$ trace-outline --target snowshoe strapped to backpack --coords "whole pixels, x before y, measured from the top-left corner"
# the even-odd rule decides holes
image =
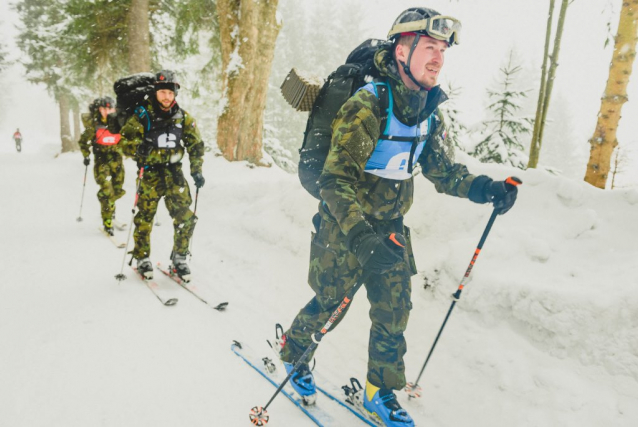
[[[314,103],[308,119],[302,147],[299,151],[300,157],[298,168],[298,176],[303,187],[316,198],[320,199],[318,181],[331,145],[332,123],[342,105],[361,87],[380,75],[374,64],[374,56],[377,50],[388,42],[383,40],[373,39],[368,39],[352,51],[344,63],[331,73],[322,87]]]
[[[124,77],[118,80],[114,84],[114,89],[116,96],[116,113],[109,115],[108,125],[110,133],[119,133],[121,129],[128,120],[134,113],[135,109],[153,96],[154,90],[155,75],[147,72],[143,72]]]

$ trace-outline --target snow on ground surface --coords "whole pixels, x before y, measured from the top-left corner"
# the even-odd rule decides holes
[[[79,152],[54,157],[56,146],[46,145],[41,149],[25,147],[24,153],[0,152],[0,258],[4,273],[0,291],[0,426],[43,426],[247,426],[249,408],[266,403],[275,390],[229,351],[232,339],[247,342],[269,355],[265,340],[273,338],[275,322],[288,326],[297,312],[313,296],[306,282],[311,220],[317,204],[299,185],[296,177],[275,168],[252,168],[207,154],[204,169],[207,185],[200,191],[197,212],[200,219],[193,238],[192,281],[210,302],[230,301],[227,312],[217,313],[155,273],[166,294],[180,298],[176,307],[163,307],[125,265],[126,281],[119,283],[113,278],[122,268],[124,253],[101,235],[96,185],[89,168],[81,222],[77,222],[84,172]],[[473,173],[485,173],[499,180],[514,173],[524,180],[517,205],[507,215],[498,217],[462,296],[421,379],[423,398],[409,401],[401,391],[399,400],[421,426],[447,427],[470,426],[638,426],[638,284],[634,270],[638,256],[638,192],[634,190],[603,191],[540,171],[516,171],[463,158]],[[436,193],[431,183],[417,176],[416,201],[405,222],[411,227],[419,274],[413,278],[413,308],[408,329],[407,380],[416,379],[491,212],[490,208]],[[346,384],[351,376],[365,379],[369,324],[367,299],[361,289],[343,323],[323,340],[316,354],[317,370],[336,385]],[[173,227],[162,203],[152,238],[152,261],[168,263]],[[282,396],[270,406],[271,426],[314,425]],[[117,204],[118,218],[130,224],[136,166],[127,159],[126,196]],[[118,230],[116,237],[125,241],[128,232]]]

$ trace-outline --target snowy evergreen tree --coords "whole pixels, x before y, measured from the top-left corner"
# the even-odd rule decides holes
[[[6,47],[4,44],[0,43],[0,72],[2,72],[8,65],[8,54],[6,50],[5,51]]]
[[[221,100],[221,59],[219,29],[215,0],[177,0],[175,1],[161,1],[156,9],[152,7],[151,16],[151,29],[153,61],[153,69],[164,68],[172,69],[177,73],[182,89],[179,94],[178,102],[184,105],[187,110],[196,117],[207,150],[216,150],[217,119],[219,115]]]
[[[73,85],[85,88],[89,91],[89,101],[95,97],[104,95],[113,96],[113,82],[123,75],[128,74],[128,68],[126,60],[127,48],[123,36],[126,32],[125,19],[127,11],[127,2],[113,2],[105,1],[87,2],[83,0],[72,0],[64,5],[64,13],[69,19],[62,31],[63,51],[74,54],[66,56],[70,68],[68,77]]]
[[[67,51],[69,44],[63,34],[69,23],[69,18],[63,13],[65,2],[58,0],[21,0],[15,7],[21,19],[20,32],[17,38],[17,45],[25,55],[22,64],[26,70],[27,79],[31,82],[43,84],[59,105],[62,152],[72,151],[78,148],[77,144],[73,141],[69,118],[70,112],[77,97],[73,96],[73,90],[77,85],[72,83],[68,78],[72,73],[72,63],[69,59],[74,57],[74,52]]]
[[[483,162],[505,164],[524,169],[528,160],[519,137],[531,133],[533,120],[529,118],[518,117],[516,114],[521,107],[521,98],[524,98],[529,90],[516,90],[516,74],[521,70],[520,66],[514,64],[514,52],[510,51],[507,65],[501,68],[502,79],[496,89],[487,89],[490,103],[487,108],[492,117],[483,122],[483,129],[480,142],[468,153]]]
[[[444,90],[448,96],[449,99],[439,107],[444,116],[448,132],[448,138],[456,148],[467,153],[467,149],[465,145],[462,141],[468,135],[468,128],[459,118],[459,112],[456,100],[457,101],[462,92],[461,88],[455,86],[450,82]]]

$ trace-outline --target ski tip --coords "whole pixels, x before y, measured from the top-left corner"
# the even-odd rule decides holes
[[[225,310],[229,303],[227,302],[223,302],[213,307],[213,308],[218,311],[225,311]]]
[[[240,349],[242,349],[242,345],[239,341],[235,340],[233,340],[233,345],[232,343],[231,347],[236,347]]]

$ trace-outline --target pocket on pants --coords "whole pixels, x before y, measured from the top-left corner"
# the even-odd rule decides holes
[[[322,224],[317,233],[311,232],[311,242],[308,283],[319,298],[323,300],[329,300],[337,298],[337,293],[335,277],[337,273],[337,254],[335,250],[330,247],[329,233]]]
[[[413,276],[418,273],[414,255],[412,248],[410,230],[408,226],[404,226],[404,236],[406,240],[406,252],[408,260],[408,265],[410,270]]]

